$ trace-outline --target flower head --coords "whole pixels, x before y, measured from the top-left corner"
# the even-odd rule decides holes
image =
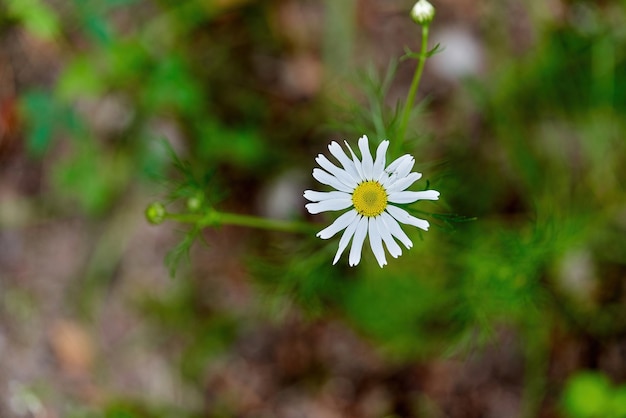
[[[414,158],[408,154],[400,157],[386,167],[386,152],[389,145],[389,140],[382,141],[377,149],[375,159],[371,156],[367,135],[359,139],[358,144],[361,154],[361,161],[355,154],[349,144],[345,143],[351,155],[351,159],[337,142],[331,142],[329,150],[342,167],[338,167],[322,154],[317,155],[316,162],[322,167],[313,169],[313,177],[321,183],[332,187],[337,190],[326,192],[306,190],[303,196],[311,202],[306,205],[307,210],[312,214],[350,209],[337,218],[331,225],[319,232],[317,236],[323,239],[328,239],[343,231],[333,263],[335,265],[352,238],[352,244],[349,255],[349,266],[355,266],[360,262],[362,249],[366,237],[369,237],[370,246],[377,261],[381,267],[387,264],[383,247],[383,241],[390,255],[395,258],[402,254],[402,250],[396,241],[397,238],[407,249],[412,248],[412,242],[401,228],[398,222],[428,230],[429,222],[415,217],[395,204],[406,204],[421,200],[438,200],[439,192],[434,190],[418,191],[405,190],[421,177],[421,173],[411,172],[415,162]]]
[[[435,10],[433,6],[428,1],[424,0],[419,0],[413,7],[410,14],[412,19],[417,23],[421,25],[429,25],[433,19],[435,14]]]

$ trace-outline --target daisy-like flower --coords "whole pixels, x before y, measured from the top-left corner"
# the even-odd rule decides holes
[[[331,225],[319,232],[317,236],[326,240],[343,231],[333,265],[337,262],[352,238],[352,244],[349,255],[350,267],[359,264],[365,238],[369,237],[370,246],[378,264],[382,267],[387,264],[383,243],[392,257],[396,258],[403,253],[396,239],[408,249],[412,247],[412,242],[401,228],[398,222],[427,230],[429,226],[428,221],[414,217],[405,210],[393,204],[406,204],[421,200],[438,200],[439,192],[434,190],[418,191],[405,190],[421,177],[421,173],[411,172],[415,162],[414,158],[408,154],[400,157],[386,167],[386,154],[389,144],[389,140],[382,141],[377,149],[375,159],[371,156],[367,135],[359,139],[358,144],[361,154],[361,161],[355,154],[349,144],[345,142],[352,158],[348,156],[337,142],[330,142],[329,151],[342,166],[338,167],[322,154],[317,155],[316,162],[322,167],[313,169],[313,177],[321,183],[333,187],[336,191],[324,192],[308,190],[304,191],[304,197],[312,203],[305,205],[310,214],[350,209],[335,220]]]

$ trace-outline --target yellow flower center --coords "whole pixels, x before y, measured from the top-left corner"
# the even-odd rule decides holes
[[[369,217],[374,217],[379,215],[383,212],[387,205],[387,193],[381,184],[376,181],[370,180],[359,184],[352,194],[352,200],[355,210],[361,215]]]

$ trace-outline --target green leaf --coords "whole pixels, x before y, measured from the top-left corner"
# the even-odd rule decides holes
[[[22,111],[27,123],[27,128],[26,139],[28,152],[32,155],[40,157],[46,151],[52,140],[57,121],[58,112],[54,100],[50,94],[42,91],[33,91],[26,94],[22,97],[21,104]]]
[[[359,280],[354,282],[346,295],[345,307],[350,320],[360,328],[377,339],[387,352],[400,358],[423,354],[438,347],[439,341],[444,341],[455,334],[456,330],[450,321],[453,306],[456,304],[453,293],[443,291],[444,282],[431,279],[425,280],[422,272],[428,270],[426,265],[420,266],[420,270],[416,270],[406,259],[401,263],[396,260],[394,264],[381,269],[373,265],[368,269],[365,263],[373,261],[367,256],[362,262],[367,272]]]
[[[8,13],[23,23],[26,29],[35,35],[43,39],[51,40],[57,37],[60,32],[60,24],[56,14],[44,3],[39,0],[7,0]]]
[[[620,386],[615,390],[611,401],[611,405],[610,409],[612,412],[614,418],[626,418],[626,386]]]
[[[119,194],[126,183],[131,169],[127,157],[120,154],[105,153],[104,150],[87,143],[75,151],[75,154],[55,165],[53,169],[53,184],[56,191],[59,195],[75,202],[90,215],[99,215],[109,208],[113,200]]]
[[[572,377],[568,382],[563,394],[563,402],[565,409],[570,416],[574,418],[595,418],[606,417],[609,411],[611,389],[610,384],[606,376],[593,372],[583,372]]]
[[[79,97],[90,96],[96,96],[102,93],[104,89],[103,81],[94,68],[94,64],[85,56],[78,56],[69,62],[59,79],[56,90],[58,97],[65,100],[72,100]]]
[[[147,82],[148,86],[144,90],[144,100],[149,109],[173,109],[187,115],[198,115],[201,109],[202,101],[202,89],[197,83],[192,75],[189,71],[185,62],[177,56],[170,56],[159,62],[157,67]]]

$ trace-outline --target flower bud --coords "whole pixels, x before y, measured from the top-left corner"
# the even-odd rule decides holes
[[[426,26],[430,24],[433,19],[435,14],[435,10],[433,6],[428,1],[424,0],[419,0],[413,7],[411,11],[411,17],[417,24]]]
[[[164,221],[166,212],[165,208],[163,204],[159,202],[153,202],[146,208],[145,213],[146,218],[151,224],[156,225],[160,224]]]
[[[191,212],[196,212],[200,210],[204,202],[204,196],[199,192],[194,195],[188,198],[186,204],[187,202],[187,209]]]

